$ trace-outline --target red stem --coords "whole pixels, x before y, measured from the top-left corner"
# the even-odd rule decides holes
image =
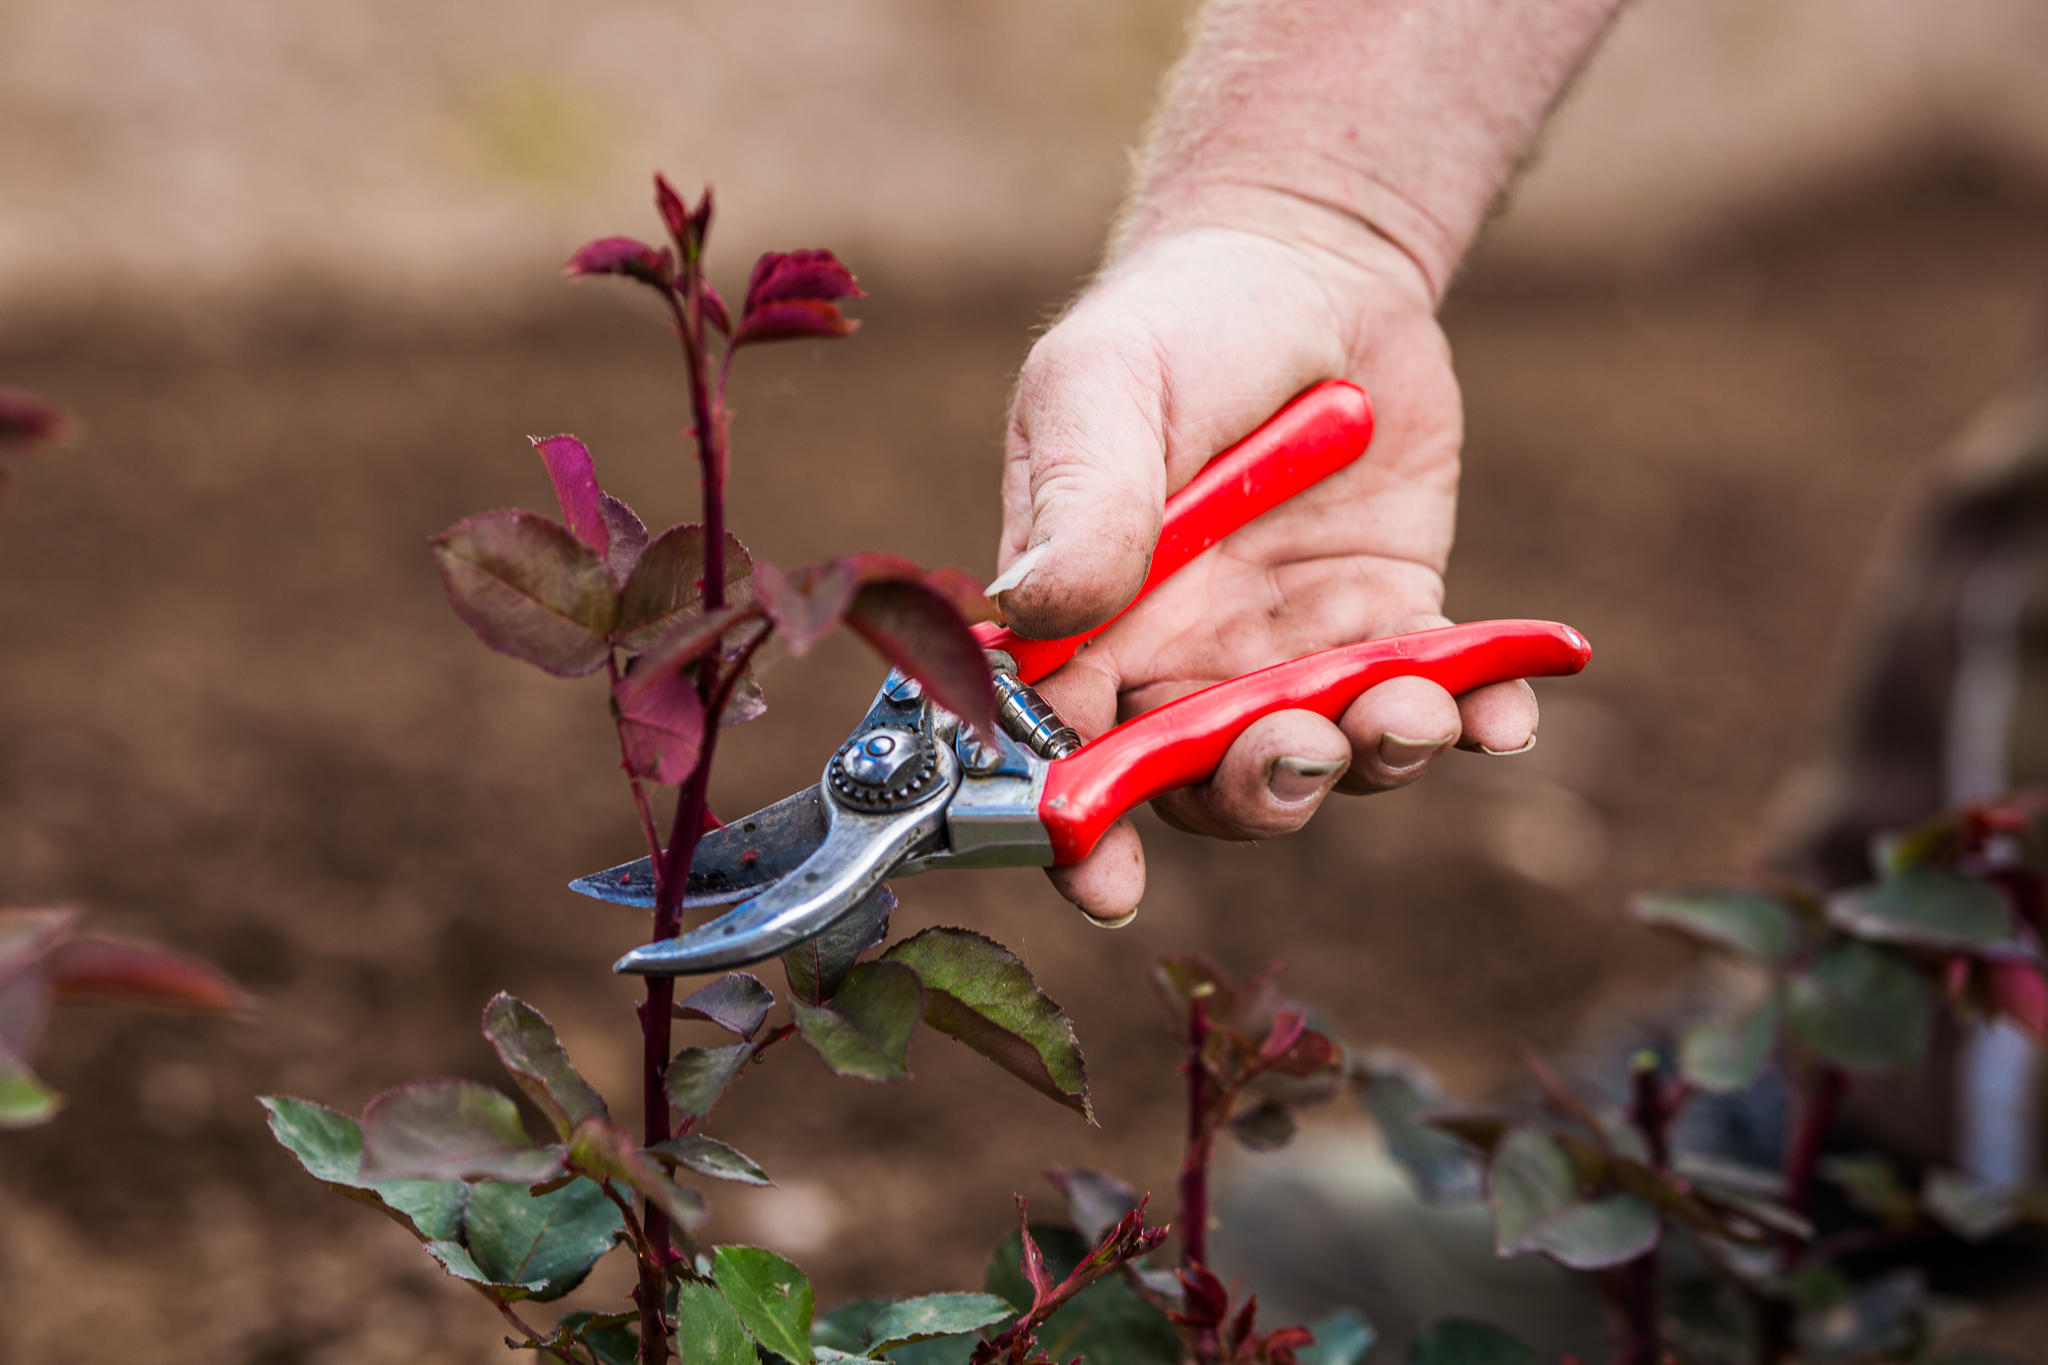
[[[1188,1050],[1182,1067],[1188,1078],[1186,1140],[1179,1176],[1180,1205],[1176,1221],[1181,1229],[1181,1263],[1185,1269],[1206,1263],[1206,1235],[1208,1220],[1208,1168],[1213,1152],[1214,1131],[1208,1119],[1211,1105],[1204,1053],[1209,1027],[1204,999],[1196,994],[1189,1001]]]
[[[705,540],[704,611],[715,611],[724,606],[724,531],[725,415],[721,392],[711,390],[704,345],[702,272],[699,260],[685,252],[683,300],[668,295],[686,361],[704,503]],[[719,729],[712,702],[723,691],[718,650],[700,664],[696,678],[706,717],[703,745],[691,773],[681,786],[666,853],[656,857],[656,903],[652,927],[653,942],[673,938],[679,931],[687,874],[704,827],[708,785]],[[649,976],[639,1014],[642,1031],[643,1145],[654,1145],[670,1138],[673,1120],[664,1085],[672,1047],[673,977]],[[643,1230],[655,1265],[643,1255],[636,1294],[641,1326],[640,1365],[663,1365],[668,1356],[664,1303],[667,1266],[675,1259],[668,1216],[649,1201],[643,1202]]]
[[[1849,1077],[1838,1068],[1826,1067],[1820,1070],[1798,1109],[1789,1139],[1784,1175],[1784,1202],[1791,1211],[1803,1216],[1808,1210],[1814,1176],[1826,1141],[1846,1093]]]
[[[1664,1355],[1661,1316],[1661,1249],[1654,1246],[1641,1257],[1606,1274],[1603,1285],[1620,1331],[1614,1365],[1660,1365]],[[1631,1122],[1644,1137],[1650,1164],[1660,1172],[1667,1171],[1670,1159],[1669,1131],[1675,1109],[1654,1065],[1636,1067],[1632,1076]]]
[[[1810,1205],[1813,1182],[1825,1143],[1848,1089],[1848,1074],[1835,1067],[1821,1067],[1803,1093],[1792,1120],[1783,1169],[1783,1202],[1791,1212],[1804,1217]],[[1756,1356],[1761,1365],[1775,1365],[1791,1356],[1794,1342],[1794,1315],[1790,1303],[1771,1299],[1758,1305]],[[1780,1245],[1778,1261],[1780,1272],[1790,1272],[1796,1265],[1802,1250],[1797,1240],[1788,1235]]]

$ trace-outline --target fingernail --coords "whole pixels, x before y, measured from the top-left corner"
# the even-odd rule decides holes
[[[1025,579],[1044,559],[1052,543],[1048,540],[1025,550],[983,590],[986,597],[993,598],[1019,586]]]
[[[1451,743],[1454,737],[1449,735],[1433,740],[1415,740],[1389,732],[1383,736],[1378,748],[1378,757],[1384,769],[1391,774],[1402,774],[1420,767]]]
[[[1275,799],[1284,804],[1294,804],[1309,800],[1321,794],[1346,766],[1344,760],[1314,760],[1284,755],[1274,761],[1268,773],[1268,786]]]
[[[1490,748],[1482,744],[1477,746],[1479,752],[1491,756],[1512,756],[1528,752],[1535,747],[1538,738],[1533,732],[1522,745],[1516,748],[1508,750],[1498,750]]]
[[[1093,926],[1104,929],[1117,929],[1127,926],[1137,918],[1138,910],[1134,908],[1123,915],[1113,918],[1103,918],[1086,911],[1082,912],[1084,918]]]

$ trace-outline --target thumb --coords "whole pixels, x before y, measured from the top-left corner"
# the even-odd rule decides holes
[[[1092,628],[1115,616],[1134,598],[1145,578],[1161,527],[1165,494],[1164,379],[1153,340],[1132,330],[1095,325],[1084,308],[1049,331],[1032,350],[1020,377],[1005,441],[1003,571],[992,588],[1010,625],[1028,637],[1059,638]]]

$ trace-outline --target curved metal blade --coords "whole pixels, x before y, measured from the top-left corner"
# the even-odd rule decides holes
[[[703,837],[694,852],[684,903],[685,908],[711,908],[743,901],[762,892],[801,865],[816,852],[826,837],[827,817],[819,787],[812,786]],[[587,896],[625,906],[652,908],[655,903],[653,870],[650,858],[645,857],[571,881],[570,889]]]
[[[827,832],[814,853],[764,892],[705,925],[675,938],[639,947],[615,962],[615,972],[648,975],[684,975],[732,969],[774,956],[819,935],[856,908],[906,860],[930,850],[941,841],[949,782],[931,798],[906,811],[875,815],[826,804]]]

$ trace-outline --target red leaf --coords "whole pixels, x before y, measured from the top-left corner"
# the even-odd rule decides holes
[[[688,208],[683,198],[660,173],[655,175],[656,205],[685,262],[700,258],[712,215],[712,188],[707,184],[695,209]]]
[[[834,338],[849,335],[859,329],[858,321],[844,316],[835,304],[820,300],[793,300],[764,306],[746,314],[731,341],[734,346],[758,342],[811,337]]]
[[[596,477],[593,460],[584,444],[573,436],[565,435],[531,439],[546,467],[565,521],[572,532],[601,557],[608,556],[611,534],[602,503],[604,495]]]
[[[1270,1030],[1261,1044],[1260,1055],[1264,1060],[1273,1061],[1283,1056],[1302,1036],[1307,1029],[1303,1015],[1297,1011],[1287,1010],[1276,1015]]]
[[[1264,1338],[1260,1346],[1260,1352],[1263,1358],[1275,1365],[1293,1365],[1296,1359],[1295,1351],[1315,1344],[1314,1332],[1304,1326],[1293,1326],[1274,1330]]]
[[[659,685],[664,678],[677,673],[720,648],[727,634],[742,622],[759,618],[762,608],[754,603],[739,603],[714,612],[685,618],[636,657],[626,671],[620,698]]]
[[[849,270],[828,250],[803,250],[789,253],[769,252],[758,259],[750,278],[738,330],[733,336],[733,344],[809,336],[828,337],[848,335],[859,325],[841,314],[835,300],[866,297]]]
[[[786,574],[764,561],[755,565],[755,580],[759,598],[791,655],[802,656],[837,626],[851,605],[859,584],[856,568],[847,561],[836,561],[825,564],[805,567]]]
[[[1231,1323],[1228,1335],[1234,1350],[1240,1350],[1251,1336],[1256,1319],[1257,1303],[1256,1294],[1251,1294],[1247,1299]]]
[[[703,525],[685,522],[666,529],[651,542],[622,590],[615,636],[629,648],[644,648],[685,618],[702,611],[707,566]],[[729,530],[724,537],[722,560],[725,605],[737,605],[753,600],[752,559],[744,545]]]
[[[565,273],[573,277],[609,274],[623,275],[668,291],[672,286],[675,259],[668,248],[657,248],[629,237],[619,236],[592,241],[576,251],[564,267]]]
[[[602,666],[610,653],[609,636],[617,613],[618,593],[603,558],[558,523],[524,510],[507,509],[471,516],[434,539],[431,546],[453,608],[489,647],[564,677],[582,676]]]
[[[1223,1323],[1229,1312],[1229,1295],[1221,1281],[1203,1265],[1195,1264],[1176,1271],[1185,1292],[1184,1311],[1168,1315],[1177,1322],[1200,1329],[1213,1329]]]
[[[648,534],[643,523],[628,505],[609,494],[600,494],[599,509],[607,530],[609,548],[606,554],[607,566],[615,584],[623,586],[630,578],[649,542]]]
[[[211,965],[151,943],[84,933],[59,943],[46,960],[50,983],[59,1001],[110,1001],[223,1014],[240,1012],[250,1005],[249,997],[229,978]]]
[[[1282,1053],[1271,1060],[1272,1069],[1287,1075],[1305,1078],[1341,1069],[1343,1062],[1342,1048],[1325,1035],[1312,1031],[1305,1031]]]
[[[630,773],[667,785],[678,785],[688,777],[697,763],[704,735],[704,710],[691,675],[678,671],[665,674],[649,686],[637,687],[623,677],[614,689],[621,740]]]
[[[1043,1255],[1030,1230],[1027,1213],[1027,1202],[1023,1195],[1015,1195],[1014,1200],[1019,1216],[1021,1244],[1021,1269],[1033,1291],[1035,1307],[1043,1302],[1056,1286]]]
[[[757,261],[750,277],[743,311],[750,315],[759,307],[772,303],[802,300],[829,300],[866,297],[851,272],[828,250],[812,249],[785,253],[771,252],[763,254]]]
[[[995,732],[996,723],[992,675],[976,635],[947,597],[918,577],[869,582],[861,588],[847,614],[847,624],[894,666],[923,683],[935,701],[987,735]]]
[[[708,282],[702,282],[701,287],[701,295],[705,318],[722,334],[730,336],[732,328],[728,311],[721,298]]]

